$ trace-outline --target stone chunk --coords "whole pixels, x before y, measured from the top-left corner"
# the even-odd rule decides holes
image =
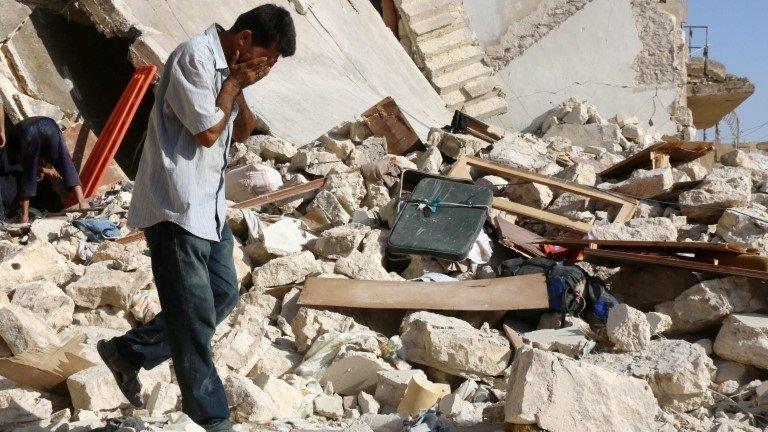
[[[314,412],[318,415],[325,417],[332,420],[337,420],[341,419],[344,413],[343,401],[341,396],[335,395],[320,395],[314,399]]]
[[[348,162],[351,167],[361,167],[367,164],[376,162],[387,154],[387,143],[385,138],[381,137],[374,137],[372,136],[367,138],[359,145],[352,150],[349,157]]]
[[[288,418],[298,416],[303,400],[303,396],[300,391],[285,381],[268,374],[260,374],[254,378],[254,383],[267,393],[275,403],[278,409],[274,416],[280,418]]]
[[[426,380],[427,378],[423,371],[416,369],[404,370],[384,371],[378,372],[378,383],[373,398],[384,406],[388,406],[394,409],[397,407],[404,396],[409,383],[414,377],[418,376]]]
[[[492,329],[478,330],[465,321],[428,312],[415,312],[405,317],[401,327],[401,334],[405,360],[433,367],[446,373],[472,379],[488,378],[501,374],[510,360],[511,354],[508,340]]]
[[[51,243],[40,241],[34,241],[16,252],[5,257],[0,263],[0,292],[10,292],[20,284],[38,281],[48,281],[60,285],[70,280],[73,274],[70,266],[65,258],[59,254]]]
[[[535,183],[512,183],[507,186],[504,191],[504,196],[514,202],[541,209],[545,208],[551,203],[554,198],[553,190],[545,186]]]
[[[355,146],[354,142],[352,140],[326,134],[320,138],[320,140],[326,150],[336,155],[340,159],[344,160],[348,157]]]
[[[302,169],[306,172],[313,175],[324,176],[332,171],[343,172],[349,168],[334,154],[326,151],[315,149],[300,149],[291,159],[291,166]]]
[[[662,408],[685,412],[712,404],[712,396],[709,389],[715,369],[712,361],[701,346],[681,340],[670,340],[661,339],[651,341],[644,351],[619,354],[604,353],[587,356],[582,361],[606,368],[622,374],[630,375],[647,381]]]
[[[366,189],[365,182],[362,176],[359,172],[345,172],[341,173],[333,173],[328,175],[324,184],[323,190],[330,192],[338,201],[348,214],[351,214],[360,207],[360,203],[366,194]]]
[[[746,247],[756,248],[764,251],[768,249],[768,215],[768,211],[764,206],[755,203],[745,208],[733,208],[725,210],[718,221],[715,233],[727,242],[734,243]]]
[[[358,394],[357,399],[357,403],[359,408],[362,415],[369,414],[378,414],[380,407],[374,396],[363,391]]]
[[[0,305],[0,342],[4,341],[7,346],[13,354],[18,355],[34,348],[42,348],[52,345],[57,345],[61,342],[58,337],[50,327],[38,318],[36,314],[25,308],[11,304]]]
[[[555,177],[566,181],[583,185],[592,186],[596,185],[597,181],[597,177],[594,166],[583,164],[577,164],[567,167],[555,175]]]
[[[154,415],[161,415],[169,412],[178,410],[180,403],[181,394],[179,386],[173,383],[157,382],[151,392],[149,397],[146,402],[146,409]]]
[[[470,135],[460,134],[455,134],[443,131],[433,129],[430,134],[429,140],[432,142],[437,141],[439,150],[445,155],[453,159],[457,159],[465,155],[474,156],[477,152],[490,146],[491,144],[485,141]]]
[[[151,282],[152,276],[150,272],[141,268],[133,272],[124,272],[110,268],[114,261],[105,261],[88,266],[84,276],[66,287],[65,291],[74,301],[77,306],[93,309],[100,306],[110,305],[126,310],[130,310],[130,301],[132,296]]]
[[[543,137],[544,140],[554,137],[560,137],[565,138],[571,141],[572,145],[584,148],[594,146],[612,153],[620,153],[623,149],[628,147],[629,143],[621,134],[620,128],[614,124],[602,124],[595,123],[585,125],[563,124],[553,125],[546,133]]]
[[[350,254],[337,260],[334,271],[338,273],[354,279],[369,280],[402,280],[401,278],[390,275],[383,266],[380,259],[377,259],[370,255],[354,249]]]
[[[321,272],[321,268],[319,264],[312,253],[308,251],[305,251],[297,254],[273,259],[261,266],[254,269],[252,275],[253,285],[255,289],[262,289],[276,286],[287,285],[293,283],[302,282],[307,276]]]
[[[296,148],[289,142],[277,137],[271,136],[265,136],[261,143],[260,152],[261,157],[273,160],[279,163],[287,163],[291,161],[291,159],[297,152]]]
[[[614,223],[607,225],[593,227],[590,233],[590,238],[604,240],[627,240],[650,241],[677,241],[677,229],[669,218],[657,217],[656,218],[638,219],[633,219],[627,222],[621,223]]]
[[[741,277],[726,277],[728,278],[712,279],[698,283],[679,295],[674,301],[658,304],[656,310],[670,316],[672,321],[671,333],[688,333],[703,330],[719,324],[725,317],[732,313],[754,312],[767,306],[768,287],[764,286],[760,283]]]
[[[265,423],[273,419],[278,412],[278,408],[275,403],[269,395],[252,381],[244,376],[236,374],[230,374],[224,380],[224,385],[230,407],[230,415],[232,420],[239,423],[248,422]]]
[[[569,326],[569,327],[550,329],[540,329],[522,334],[524,340],[530,343],[532,347],[548,351],[561,353],[573,358],[579,358],[581,354],[582,349],[588,340],[580,326]]]
[[[533,171],[537,171],[546,166],[552,160],[547,154],[547,144],[530,134],[521,135],[513,134],[509,134],[501,140],[494,143],[489,154],[489,159],[492,161],[517,168]]]
[[[366,234],[371,231],[369,227],[356,224],[350,224],[323,231],[315,242],[313,250],[317,254],[330,259],[338,259],[348,255],[354,250],[358,248]]]
[[[609,339],[614,343],[614,348],[620,351],[630,352],[643,350],[649,343],[651,336],[650,326],[643,313],[625,304],[620,304],[610,310],[606,326]]]
[[[523,424],[534,424],[545,430],[553,432],[624,431],[644,432],[655,430],[654,418],[658,410],[658,406],[651,390],[645,382],[562,356],[535,349],[526,349],[517,353],[510,378],[505,409],[505,418],[508,423]]]
[[[746,207],[750,203],[752,188],[752,180],[749,171],[742,168],[725,167],[715,170],[706,177],[703,184],[695,189],[681,193],[679,200],[680,208],[683,215],[687,216],[690,222],[697,222],[715,224],[726,209],[734,207]]]
[[[213,348],[214,359],[217,364],[223,364],[240,374],[246,374],[251,370],[259,359],[262,347],[261,342],[265,332],[266,318],[259,314],[259,310],[255,307],[250,305],[243,305],[234,310],[232,314],[233,325],[227,334],[218,341]]]
[[[724,322],[715,340],[714,351],[721,358],[755,366],[762,369],[768,369],[768,316],[756,314],[732,314]]]
[[[321,190],[307,207],[306,217],[322,225],[331,225],[336,226],[343,225],[349,222],[351,218],[350,214],[339,201],[337,197],[327,190]]]
[[[427,148],[424,152],[420,154],[415,161],[418,170],[432,174],[439,174],[442,167],[443,161],[442,153],[440,151],[437,147],[432,146]]]
[[[285,338],[279,338],[273,343],[265,337],[260,342],[261,348],[261,352],[257,362],[248,374],[249,377],[254,377],[262,373],[270,374],[279,377],[292,372],[302,363],[303,356],[294,350],[292,341]]]
[[[120,391],[110,370],[104,365],[96,365],[72,375],[67,379],[67,386],[73,406],[76,409],[95,411],[112,410],[128,404],[128,402]]]
[[[296,338],[296,346],[299,352],[305,352],[316,338],[330,331],[344,332],[353,331],[371,331],[366,327],[358,324],[350,317],[331,311],[301,307],[290,325]]]
[[[12,431],[17,430],[27,430],[21,427],[17,428],[15,425],[37,422],[50,418],[52,414],[52,402],[42,396],[42,394],[36,391],[19,388],[5,388],[0,390],[0,430]]]
[[[617,192],[639,199],[651,198],[671,188],[674,182],[671,167],[666,167],[653,170],[637,170],[633,172],[629,179],[614,185],[611,190]]]
[[[20,285],[14,292],[11,303],[18,306],[25,308],[35,313],[49,326],[56,331],[72,323],[72,318],[75,306],[74,301],[53,283],[45,281],[38,281]]]
[[[351,353],[340,359],[335,360],[326,370],[320,382],[323,386],[327,383],[331,383],[335,392],[342,395],[356,395],[362,391],[366,390],[371,391],[376,387],[378,380],[378,372],[392,369],[391,366],[371,353],[359,352],[361,353]]]
[[[669,330],[672,326],[672,320],[670,316],[662,313],[656,312],[647,312],[645,316],[650,328],[651,335],[659,335]]]

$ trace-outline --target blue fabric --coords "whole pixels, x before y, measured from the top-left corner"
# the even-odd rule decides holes
[[[123,336],[115,338],[118,351],[124,359],[139,368],[151,369],[169,358],[173,358],[173,367],[181,390],[183,411],[197,423],[203,426],[221,424],[229,418],[229,411],[225,391],[212,360],[211,339],[217,326],[233,309],[238,299],[238,286],[233,259],[234,242],[230,229],[225,224],[221,241],[210,241],[195,236],[172,222],[163,222],[144,229],[151,256],[152,268],[162,310],[153,320],[129,331]]]
[[[105,219],[91,218],[81,219],[72,222],[73,226],[81,230],[86,236],[88,241],[99,242],[106,240],[112,240],[120,238],[123,235],[116,225],[110,221]]]

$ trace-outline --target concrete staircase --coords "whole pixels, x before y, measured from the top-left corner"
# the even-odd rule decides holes
[[[492,69],[482,63],[485,54],[473,31],[469,28],[467,15],[463,8],[462,0],[395,0],[400,13],[399,31],[401,43],[443,99],[449,109],[457,109],[481,120],[507,111],[507,103]]]

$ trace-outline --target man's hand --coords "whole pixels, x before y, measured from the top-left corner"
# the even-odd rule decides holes
[[[60,179],[62,178],[60,174],[53,168],[49,167],[40,167],[38,175],[38,181],[39,181],[46,177],[51,178]]]
[[[230,73],[228,79],[231,79],[241,89],[251,85],[268,75],[271,69],[271,63],[269,59],[265,57],[258,58],[242,63],[238,63],[239,55],[239,51],[235,51],[229,62],[229,67]]]

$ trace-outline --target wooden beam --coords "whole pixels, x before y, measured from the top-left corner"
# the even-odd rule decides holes
[[[617,177],[628,174],[637,169],[652,168],[654,161],[654,155],[665,154],[667,158],[667,163],[674,165],[687,162],[692,161],[704,156],[713,150],[713,144],[709,142],[665,141],[652,145],[600,172],[599,176],[604,179]]]
[[[470,178],[470,168],[475,168],[484,172],[500,176],[507,179],[521,179],[590,198],[621,207],[620,208],[613,222],[624,222],[630,220],[636,211],[639,201],[613,193],[606,192],[599,189],[565,181],[558,179],[513,168],[472,156],[463,156],[458,159],[449,172],[449,176],[457,178]],[[494,208],[538,220],[571,230],[585,233],[591,230],[591,224],[573,220],[547,211],[513,202],[505,198],[497,197],[492,204]]]
[[[720,265],[664,256],[608,250],[590,249],[583,250],[584,261],[601,262],[605,261],[660,265],[677,268],[682,268],[707,273],[749,277],[759,279],[768,280],[768,272],[766,271]]]
[[[693,253],[701,251],[711,252],[726,253],[737,255],[750,253],[755,255],[759,250],[752,248],[746,248],[735,244],[727,243],[693,242],[674,242],[652,241],[616,240],[579,239],[567,238],[559,238],[549,239],[538,240],[538,243],[543,244],[557,245],[566,247],[579,248],[586,248],[590,245],[593,244],[602,249],[627,249],[648,251],[653,250],[672,252],[689,252]]]
[[[263,195],[234,204],[231,208],[238,209],[242,209],[254,207],[284,200],[300,195],[320,189],[325,183],[325,178],[321,178],[312,181],[267,193]]]
[[[472,311],[493,311],[543,309],[548,307],[548,297],[545,276],[540,274],[511,277],[453,282],[399,282],[320,278],[308,278],[298,300],[299,305],[348,307],[371,309],[416,309]]]
[[[555,225],[575,231],[585,233],[591,231],[592,225],[584,222],[574,221],[564,216],[559,215],[543,210],[513,202],[508,199],[500,197],[495,197],[493,201],[493,208],[505,211],[522,216],[527,217]]]

